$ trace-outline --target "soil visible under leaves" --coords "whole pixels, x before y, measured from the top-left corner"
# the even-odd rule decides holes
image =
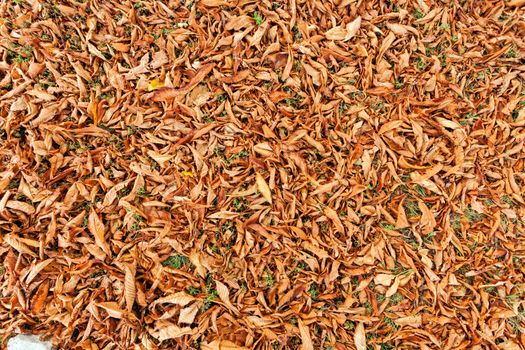
[[[243,0],[79,1],[0,0],[0,334],[4,347],[9,336],[30,332],[50,338],[59,349],[374,349],[525,349],[525,150],[525,1],[331,0],[247,1]]]

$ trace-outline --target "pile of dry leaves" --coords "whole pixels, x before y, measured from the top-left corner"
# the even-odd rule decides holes
[[[61,349],[375,349],[525,349],[525,84],[525,1],[335,0],[121,0],[0,0],[0,333],[3,343],[15,333],[29,332],[50,338]]]

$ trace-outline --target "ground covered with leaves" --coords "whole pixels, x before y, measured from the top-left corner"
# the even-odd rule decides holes
[[[3,343],[14,334],[31,332],[51,339],[59,349],[415,349],[525,349],[525,172],[525,13],[523,0],[500,1],[224,0],[73,1],[5,0],[0,2],[0,333]]]

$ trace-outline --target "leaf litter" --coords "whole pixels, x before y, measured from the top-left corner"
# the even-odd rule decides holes
[[[217,0],[63,1],[9,0],[0,4],[0,252],[2,344],[13,334],[31,332],[51,339],[58,349],[455,349],[525,349],[524,143],[525,137],[525,21],[524,2],[424,1],[231,1]]]

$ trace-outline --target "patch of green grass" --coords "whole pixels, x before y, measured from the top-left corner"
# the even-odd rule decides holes
[[[440,56],[439,59],[442,67],[446,67],[447,65],[447,56],[448,55],[444,54]]]
[[[191,286],[187,288],[188,295],[189,294],[193,296],[197,296],[200,292],[200,289],[193,286]]]
[[[162,265],[166,267],[172,267],[170,268],[180,269],[186,265],[190,264],[189,258],[183,255],[179,254],[177,254],[169,257],[162,262]]]
[[[137,195],[140,197],[145,197],[149,194],[148,193],[145,187],[144,186],[140,187],[137,191]]]
[[[319,293],[318,286],[316,283],[312,283],[310,287],[308,292],[312,300],[316,301],[318,297]]]
[[[495,205],[494,201],[491,199],[487,199],[483,200],[483,203],[489,207],[491,207]]]
[[[404,203],[404,209],[406,214],[408,218],[417,217],[421,216],[422,213],[417,202],[412,200],[406,200]]]
[[[512,317],[507,319],[506,321],[508,325],[512,328],[514,332],[518,335],[522,334],[522,333],[525,328],[525,317],[521,315],[517,315],[519,316]]]
[[[131,191],[127,188],[125,188],[121,189],[118,193],[117,196],[119,199],[124,197],[128,195],[130,192]],[[111,172],[107,175],[112,175],[112,172]],[[112,169],[107,169],[110,170]]]
[[[262,24],[264,20],[264,18],[260,15],[258,11],[256,11],[253,13],[253,17],[257,25],[258,26],[262,25]]]
[[[100,277],[106,275],[106,271],[102,270],[99,270],[91,274],[88,278],[95,278]]]
[[[12,179],[11,181],[10,179],[9,185],[8,183],[7,189],[13,189],[17,188],[20,184],[20,180],[18,179]]]
[[[439,25],[440,32],[446,31],[447,32],[451,31],[450,30],[450,25],[447,23],[443,23]]]
[[[134,125],[128,125],[126,128],[127,133],[128,131],[128,136],[130,135],[134,135],[140,131],[139,127]]]
[[[423,18],[424,16],[423,12],[420,11],[420,9],[415,9],[412,14],[414,18],[419,19]]]
[[[434,232],[430,232],[430,233],[422,237],[423,241],[424,242],[429,244],[433,243],[433,240],[431,240],[435,237],[436,233]]]
[[[367,314],[372,314],[373,310],[373,308],[370,302],[369,303],[368,301],[363,304]]]
[[[273,276],[268,268],[265,268],[263,277],[264,281],[268,287],[273,287],[275,282]]]
[[[295,326],[299,325],[298,324],[298,320],[297,317],[293,316],[295,317],[291,317],[289,321],[290,323],[291,324]]]
[[[287,98],[283,101],[289,106],[291,106],[295,107],[299,106],[301,102],[302,102],[304,98],[303,97],[299,95],[296,95],[292,98]]]
[[[421,197],[423,198],[427,196],[425,188],[420,185],[416,185],[414,188],[415,192]]]
[[[395,225],[383,222],[381,222],[380,225],[383,229],[392,231],[396,230],[396,229]]]
[[[397,79],[394,84],[395,89],[400,89],[402,88],[404,84],[402,80],[398,79]]]
[[[205,311],[215,304],[215,300],[219,299],[218,292],[217,293],[216,289],[210,288],[208,290],[207,288],[207,293],[206,300],[203,306],[203,311]]]
[[[302,34],[299,29],[297,25],[293,25],[295,26],[292,29],[292,30],[294,41],[301,41],[303,38]]]
[[[498,292],[497,291],[496,287],[492,286],[488,286],[490,287],[486,287],[485,286],[484,291],[489,294],[494,295]]]
[[[485,217],[485,215],[481,213],[479,213],[475,211],[470,207],[469,206],[466,210],[465,208],[464,214],[469,222],[470,223],[478,222],[484,219]]]
[[[517,293],[511,294],[506,296],[507,301],[512,302],[514,302],[519,301],[523,299],[523,292],[519,292]]]
[[[355,329],[355,325],[353,321],[347,320],[346,320],[343,325],[344,328],[348,330],[352,330]]]
[[[15,5],[21,5],[25,3],[25,0],[12,0],[12,4]]]
[[[460,124],[463,125],[469,125],[473,124],[473,122],[479,118],[477,114],[471,111],[469,111],[469,112],[463,115],[462,119],[460,119]]]
[[[460,215],[459,215],[456,213],[450,213],[450,224],[452,228],[455,232],[460,232],[461,230],[461,220]]]
[[[242,150],[234,154],[227,159],[224,156],[223,158],[225,161],[226,165],[229,165],[239,159],[246,158],[247,158],[250,156],[250,152],[247,150]]]
[[[234,207],[236,212],[240,212],[244,211],[245,207],[246,207],[244,198],[242,197],[238,197],[240,198],[235,198],[232,202],[233,207]]]
[[[504,231],[504,232],[508,232],[508,229],[509,223],[508,219],[506,215],[502,215],[500,218],[501,225]]]
[[[400,327],[390,318],[385,316],[384,319],[384,323],[389,326],[390,326],[393,331],[397,330]]]
[[[504,55],[504,57],[509,58],[518,58],[519,56],[519,52],[517,51],[515,46],[514,45],[509,48],[509,49]]]
[[[136,213],[134,215],[133,213],[133,218],[138,222],[143,222],[147,220],[142,216]]]
[[[294,68],[296,72],[300,72],[302,68],[302,64],[301,61],[297,60],[296,60],[294,64]]]
[[[404,296],[398,292],[396,292],[393,296],[392,294],[391,301],[390,299],[391,304],[397,304],[404,300]]]
[[[458,35],[454,34],[453,36],[452,34],[451,41],[452,43],[456,43],[458,40]]]
[[[504,203],[508,204],[510,207],[514,207],[515,205],[515,204],[513,200],[510,196],[505,194],[505,195],[502,196],[501,199]]]
[[[416,64],[415,65],[418,71],[422,71],[426,69],[427,65],[427,63],[420,57],[419,56],[416,60]]]

